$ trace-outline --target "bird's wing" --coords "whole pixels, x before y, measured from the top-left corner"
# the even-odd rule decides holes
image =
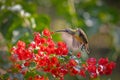
[[[88,43],[88,39],[86,33],[80,28],[78,28],[79,34],[79,36],[83,37],[81,38],[83,42],[84,40],[84,43]]]
[[[81,43],[79,42],[73,37],[72,39],[73,39],[72,43],[73,47],[78,48],[80,47]]]

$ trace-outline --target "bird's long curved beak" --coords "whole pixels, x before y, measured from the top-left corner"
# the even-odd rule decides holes
[[[75,32],[69,29],[64,29],[62,30],[58,30],[55,32],[65,32],[71,35],[74,35],[75,33]]]
[[[54,31],[57,32],[66,32],[66,30],[56,30],[58,31]]]

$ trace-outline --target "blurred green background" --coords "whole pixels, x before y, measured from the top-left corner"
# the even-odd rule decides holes
[[[12,64],[9,60],[10,53],[9,52],[10,49],[19,39],[24,41],[28,44],[33,38],[33,32],[37,31],[41,32],[44,28],[48,28],[52,31],[54,31],[58,29],[69,28],[67,27],[76,28],[81,28],[87,33],[89,41],[90,49],[91,52],[90,57],[94,57],[98,59],[101,57],[107,57],[111,60],[115,61],[117,65],[116,64],[116,68],[110,76],[103,76],[102,75],[101,80],[120,80],[120,29],[120,0],[0,0],[0,77],[4,77],[5,79],[8,75],[9,76],[13,79],[17,77],[21,77],[9,71],[9,68],[10,70]],[[60,34],[56,34],[55,36],[54,34],[54,40],[57,41],[63,38]],[[73,77],[67,76],[71,78],[66,78],[66,80],[80,80],[76,78],[78,77]],[[19,78],[18,80],[22,80],[23,79]]]

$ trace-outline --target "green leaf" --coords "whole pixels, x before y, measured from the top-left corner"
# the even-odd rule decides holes
[[[22,18],[21,18],[16,14],[10,11],[6,11],[2,16],[4,16],[2,18],[3,20],[0,24],[0,30],[3,36],[6,40],[11,41],[12,37],[13,37],[12,33],[14,29],[18,28],[16,27],[21,27],[23,19],[22,21]],[[18,20],[19,20],[19,21],[18,22]]]
[[[37,74],[35,72],[31,71],[29,73],[28,71],[24,77],[26,80],[28,80],[29,77],[33,77]]]
[[[52,35],[53,40],[57,42],[60,41],[61,41],[61,35],[57,33],[56,33]]]
[[[9,77],[9,73],[5,73],[7,74],[2,75],[2,80],[7,80]]]
[[[100,80],[100,79],[99,75],[97,78],[92,78],[89,80]]]
[[[36,28],[33,30],[37,31],[41,31],[45,28],[47,27],[48,29],[50,25],[50,19],[47,15],[43,14],[39,15],[35,15],[34,18],[35,16]]]

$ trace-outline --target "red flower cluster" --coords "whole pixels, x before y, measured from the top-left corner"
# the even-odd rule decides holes
[[[33,40],[30,44],[26,45],[26,43],[22,41],[18,41],[16,46],[14,46],[11,50],[11,60],[14,61],[16,66],[14,67],[17,67],[21,73],[25,75],[27,72],[31,70],[31,64],[35,63],[34,67],[32,64],[32,70],[34,70],[34,69],[41,72],[51,73],[52,74],[54,78],[59,78],[57,79],[63,80],[65,75],[69,73],[72,75],[79,75],[84,77],[86,76],[85,72],[87,71],[89,72],[91,77],[94,78],[98,76],[98,75],[111,74],[114,67],[115,67],[115,63],[113,62],[108,62],[108,60],[107,58],[103,58],[99,59],[98,64],[95,58],[89,58],[84,64],[79,60],[81,57],[81,53],[79,52],[76,56],[74,55],[68,55],[69,53],[66,44],[63,42],[59,42],[55,43],[52,39],[52,34],[54,34],[47,29],[44,29],[42,33],[43,34],[41,34],[37,32],[34,33],[34,42]],[[48,80],[48,78],[46,79],[44,79],[44,77],[33,77],[29,79],[31,80],[35,79],[33,80]]]
[[[100,58],[98,61],[98,65],[97,62],[95,58],[89,58],[87,61],[86,71],[87,69],[90,74],[91,78],[96,78],[97,76],[104,75],[108,75],[112,73],[112,71],[115,67],[115,63],[114,62],[110,62],[109,63],[108,58]]]
[[[33,77],[32,78],[30,75],[29,80],[49,80],[48,77],[46,77],[37,75]]]
[[[20,62],[21,63],[16,65],[16,67],[22,72],[20,73],[26,74],[29,69],[29,67],[31,63],[35,63],[36,64],[35,66],[37,70],[42,70],[42,71],[51,73],[54,77],[58,77],[62,79],[63,79],[64,75],[67,74],[67,70],[59,59],[63,57],[67,56],[68,52],[68,50],[66,44],[63,42],[58,42],[56,45],[55,43],[52,39],[51,33],[48,29],[44,29],[42,33],[42,36],[40,33],[36,32],[34,34],[34,42],[33,40],[30,44],[26,45],[25,42],[21,41],[18,41],[16,46],[13,47],[11,51],[11,59],[15,61],[13,62],[17,62],[16,63]]]

